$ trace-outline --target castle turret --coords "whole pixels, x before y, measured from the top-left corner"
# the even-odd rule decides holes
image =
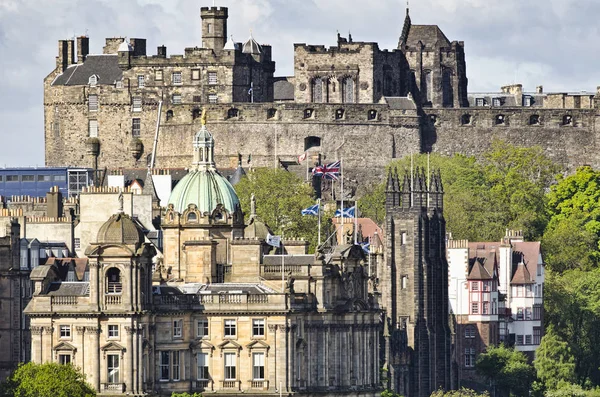
[[[228,8],[224,7],[201,7],[202,31],[202,47],[212,49],[217,53],[222,51],[227,41],[227,28]]]

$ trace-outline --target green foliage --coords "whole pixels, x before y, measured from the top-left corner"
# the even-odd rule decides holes
[[[95,392],[85,381],[85,376],[77,369],[70,365],[62,365],[55,363],[36,364],[30,362],[19,366],[2,386],[2,395],[6,397],[92,397],[97,396]]]
[[[543,382],[545,389],[550,391],[558,389],[559,385],[576,381],[575,374],[575,365],[573,356],[567,342],[557,335],[552,326],[546,332],[542,339],[539,347],[536,352],[536,358],[534,362],[534,366],[537,372],[537,377]]]
[[[479,355],[476,362],[476,371],[490,380],[502,392],[516,396],[528,396],[533,382],[535,378],[535,371],[532,365],[529,364],[526,356],[522,353],[511,348],[501,345],[498,347],[489,347],[486,352]]]
[[[390,390],[387,389],[381,392],[381,397],[403,397],[403,396],[394,392]]]
[[[286,238],[306,238],[314,251],[317,241],[318,218],[314,216],[301,216],[301,210],[315,204],[312,187],[293,174],[281,169],[260,168],[255,170],[237,184],[235,188],[247,219],[250,214],[250,205],[251,195],[255,194],[257,204],[256,209],[258,217],[269,226],[275,235],[282,235]]]
[[[596,388],[592,389],[585,389],[581,386],[573,383],[561,382],[558,388],[554,390],[550,390],[545,393],[545,397],[600,397],[600,389]]]
[[[171,396],[172,397],[202,397],[202,394],[200,393],[195,393],[191,394],[186,392],[182,393],[179,393],[173,392]]]
[[[360,192],[360,197],[358,201],[358,207],[361,217],[369,218],[378,224],[382,224],[385,219],[385,183],[380,183],[378,184],[369,185],[364,191]]]
[[[452,390],[448,391],[438,390],[431,394],[431,397],[489,397],[489,393],[487,391],[483,393],[479,393],[471,389],[463,388],[459,390]]]

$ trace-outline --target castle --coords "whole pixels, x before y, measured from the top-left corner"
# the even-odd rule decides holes
[[[383,175],[384,166],[391,160],[415,152],[480,154],[496,137],[520,145],[541,145],[554,160],[570,168],[583,164],[600,165],[596,149],[597,95],[593,93],[545,93],[541,86],[534,92],[525,92],[519,84],[502,87],[501,93],[469,93],[464,42],[449,40],[437,25],[413,25],[408,10],[400,34],[398,48],[391,51],[380,49],[376,43],[362,42],[338,35],[336,46],[294,44],[294,76],[275,78],[270,46],[260,44],[252,37],[242,44],[227,36],[228,8],[205,7],[200,10],[203,36],[199,47],[186,48],[183,55],[168,55],[165,47],[159,46],[155,55],[148,54],[145,39],[109,38],[101,55],[89,54],[89,37],[60,41],[56,67],[44,80],[45,142],[46,166],[68,165],[97,169],[144,168],[148,165],[164,168],[182,168],[188,165],[193,152],[180,142],[187,142],[199,128],[201,107],[207,109],[218,144],[215,150],[215,159],[221,168],[235,168],[240,154],[253,167],[284,165],[290,167],[298,166],[298,156],[307,152],[311,166],[315,161],[342,158],[348,181],[364,176]],[[370,163],[369,171],[364,170],[365,158]]]

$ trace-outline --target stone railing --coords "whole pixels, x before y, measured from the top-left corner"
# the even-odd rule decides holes
[[[120,295],[105,295],[105,296],[104,302],[106,306],[122,305],[122,296]]]
[[[265,279],[270,280],[277,279],[281,279],[282,275],[282,265],[260,265],[260,276]],[[285,276],[291,273],[292,276],[309,276],[309,270],[310,266],[304,265],[293,265],[283,264],[283,271]]]
[[[154,296],[154,305],[159,309],[171,310],[172,309],[189,309],[210,311],[229,310],[257,310],[263,308],[267,304],[275,310],[285,310],[288,308],[286,294],[201,294],[187,294],[183,295],[164,295]]]
[[[51,302],[52,306],[65,305],[77,305],[78,303],[78,297],[76,296],[51,296]]]
[[[101,386],[101,390],[104,392],[112,392],[123,393],[125,390],[125,384],[123,383],[102,383]]]
[[[212,391],[213,387],[213,382],[210,380],[197,380],[195,381],[194,382],[194,390],[201,392],[204,391]]]
[[[240,381],[236,380],[223,380],[222,383],[222,388],[225,389],[229,389],[240,390]]]
[[[249,385],[250,389],[259,390],[268,390],[269,386],[269,382],[266,380],[251,380],[253,381],[249,381]]]

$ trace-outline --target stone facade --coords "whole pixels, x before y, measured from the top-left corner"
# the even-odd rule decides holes
[[[447,390],[454,387],[452,370],[450,329],[448,319],[448,266],[445,256],[445,221],[443,217],[443,191],[439,174],[431,174],[429,187],[424,172],[417,170],[415,179],[406,175],[401,182],[397,175],[389,174],[386,192],[386,238],[385,247],[386,263],[381,281],[382,305],[386,311],[386,365],[389,372],[388,386],[404,396],[428,396],[434,391],[440,388]]]

